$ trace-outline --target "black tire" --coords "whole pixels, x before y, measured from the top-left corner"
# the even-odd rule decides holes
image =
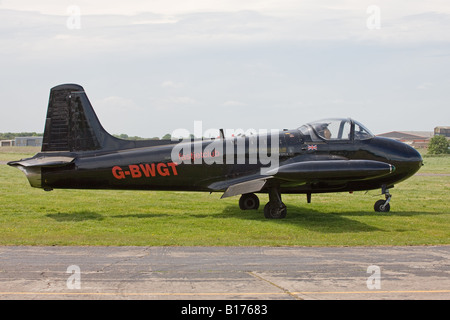
[[[251,193],[247,194],[244,194],[240,197],[239,202],[239,206],[241,210],[257,210],[259,207],[260,203],[259,199],[255,194]]]
[[[264,214],[265,218],[270,219],[281,219],[285,218],[287,213],[287,209],[285,205],[283,203],[281,208],[277,206],[273,205],[272,206],[270,202],[266,204],[264,208]]]
[[[377,212],[389,212],[390,210],[390,206],[389,202],[385,207],[384,205],[386,201],[387,200],[377,200],[374,206],[374,210]]]

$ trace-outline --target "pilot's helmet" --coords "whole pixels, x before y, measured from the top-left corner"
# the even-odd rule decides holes
[[[325,138],[328,139],[331,137],[331,133],[329,129],[328,128],[329,123],[319,123],[316,127],[317,132],[320,136]]]
[[[324,132],[325,128],[326,130],[328,126],[328,123],[319,123],[316,125],[316,129],[319,134]]]

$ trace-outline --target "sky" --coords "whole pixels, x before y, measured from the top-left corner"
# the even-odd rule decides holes
[[[194,132],[194,121],[201,121],[203,130],[214,128],[253,130],[296,128],[308,122],[330,117],[350,117],[364,124],[375,134],[398,130],[432,131],[438,125],[450,126],[450,4],[449,0],[379,0],[304,0],[154,0],[150,1],[0,0],[0,132],[43,132],[50,88],[63,83],[76,83],[83,86],[104,128],[110,133],[146,137],[162,136],[181,128]]]

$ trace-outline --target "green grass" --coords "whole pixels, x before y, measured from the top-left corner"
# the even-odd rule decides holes
[[[423,171],[422,170],[419,172],[434,173],[450,173],[450,162],[449,164],[450,155],[427,155],[423,157],[423,159],[424,164]]]
[[[0,245],[143,245],[198,246],[202,245],[221,246],[350,246],[389,245],[427,245],[450,244],[450,176],[415,176],[392,189],[391,213],[377,213],[372,210],[374,202],[381,198],[376,190],[368,193],[361,192],[313,195],[312,204],[307,204],[305,195],[283,195],[283,200],[288,207],[288,216],[282,220],[266,220],[263,215],[263,207],[267,200],[267,195],[260,195],[261,207],[256,211],[241,211],[238,207],[238,196],[220,200],[220,193],[137,191],[57,190],[48,192],[30,187],[26,178],[19,170],[0,164]],[[425,164],[420,173],[450,173],[450,157],[425,157]],[[0,147],[0,161],[16,160],[32,155],[36,150],[26,150],[3,152]]]

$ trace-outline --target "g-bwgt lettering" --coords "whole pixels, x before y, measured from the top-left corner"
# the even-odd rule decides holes
[[[126,166],[125,168],[120,166],[114,166],[112,169],[112,173],[115,178],[119,180],[125,179],[129,177],[133,179],[142,178],[149,178],[157,176],[165,177],[166,176],[177,176],[178,174],[176,167],[177,163],[172,162],[166,163],[161,162],[157,163],[135,164]]]

